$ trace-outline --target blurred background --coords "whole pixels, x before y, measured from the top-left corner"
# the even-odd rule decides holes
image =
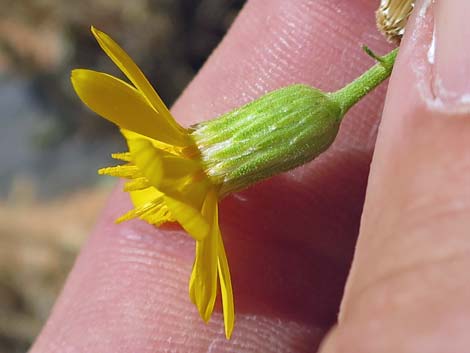
[[[87,110],[74,94],[69,81],[70,70],[74,68],[92,68],[118,75],[118,71],[97,45],[88,28],[92,24],[107,32],[126,49],[156,86],[164,101],[170,106],[191,79],[223,36],[245,0],[90,0],[72,1],[50,0],[0,0],[0,294],[0,353],[26,352],[46,319],[80,248],[97,218],[115,180],[97,176],[96,171],[99,167],[112,164],[108,154],[126,149],[116,128]]]

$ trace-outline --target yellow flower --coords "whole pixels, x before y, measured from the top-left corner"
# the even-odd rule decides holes
[[[92,32],[103,50],[129,79],[132,85],[107,74],[90,70],[78,69],[72,72],[72,84],[79,97],[87,106],[98,114],[119,126],[127,141],[129,152],[111,155],[116,159],[126,162],[126,164],[102,169],[98,173],[129,179],[123,189],[129,193],[135,208],[117,220],[122,221],[137,217],[155,225],[159,225],[165,222],[177,221],[196,241],[196,254],[189,286],[190,298],[197,307],[202,318],[207,322],[212,314],[219,281],[222,300],[226,337],[230,338],[234,324],[234,307],[230,273],[218,222],[218,204],[220,185],[210,180],[204,169],[199,150],[188,130],[178,124],[139,68],[117,43],[104,33],[92,27]]]
[[[123,187],[130,195],[135,208],[117,220],[123,221],[137,217],[155,225],[176,221],[196,240],[196,253],[189,286],[190,298],[197,307],[202,318],[207,322],[212,314],[219,282],[223,309],[226,338],[231,336],[234,324],[234,307],[230,273],[218,222],[218,201],[227,195],[250,186],[259,181],[309,162],[328,148],[334,141],[345,112],[390,75],[397,53],[396,49],[381,58],[366,48],[366,52],[379,62],[345,87],[330,94],[303,84],[290,85],[271,92],[241,107],[208,121],[199,123],[187,129],[180,126],[132,59],[107,35],[93,28],[91,29],[100,46],[128,78],[132,85],[104,73],[81,69],[72,71],[72,83],[81,100],[95,112],[119,126],[127,141],[129,152],[111,155],[127,164],[101,169],[99,173],[129,179]]]

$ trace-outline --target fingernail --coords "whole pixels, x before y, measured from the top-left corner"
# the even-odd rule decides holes
[[[434,9],[435,27],[435,62],[434,81],[433,85],[436,96],[448,103],[468,103],[470,100],[470,0],[444,0],[440,1],[436,1]]]

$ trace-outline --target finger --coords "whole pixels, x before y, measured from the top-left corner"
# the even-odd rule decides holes
[[[357,229],[375,124],[381,105],[381,92],[377,93],[352,111],[333,150],[316,164],[268,181],[224,201],[221,206],[221,226],[232,272],[237,314],[235,331],[231,341],[224,339],[220,309],[214,314],[209,326],[203,323],[188,299],[187,288],[194,248],[193,242],[181,231],[167,228],[157,229],[137,220],[115,226],[112,221],[130,207],[127,195],[116,192],[94,233],[84,248],[74,268],[46,326],[33,348],[32,352],[56,352],[65,350],[111,352],[198,351],[215,351],[299,352],[313,350],[326,329],[334,320]],[[213,117],[248,101],[268,91],[290,83],[310,83],[327,90],[337,89],[371,64],[360,52],[359,47],[365,42],[378,50],[385,50],[386,46],[375,31],[373,13],[374,5],[369,2],[293,1],[274,0],[269,2],[258,0],[248,3],[225,39],[174,107],[175,116],[188,124]]]
[[[393,74],[373,161],[358,246],[343,302],[340,323],[325,345],[323,352],[467,352],[470,341],[467,328],[470,323],[470,280],[468,273],[470,262],[470,105],[467,98],[470,93],[470,23],[465,19],[470,10],[469,1],[440,2],[420,1],[404,42]]]

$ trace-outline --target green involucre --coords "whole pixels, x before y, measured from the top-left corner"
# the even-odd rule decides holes
[[[340,106],[322,91],[308,86],[299,84],[286,87],[272,92],[244,106],[212,120],[195,125],[191,134],[200,151],[206,173],[213,182],[221,185],[220,195],[224,195],[244,188],[260,180],[301,165],[313,159],[328,148],[336,137],[342,116]]]

